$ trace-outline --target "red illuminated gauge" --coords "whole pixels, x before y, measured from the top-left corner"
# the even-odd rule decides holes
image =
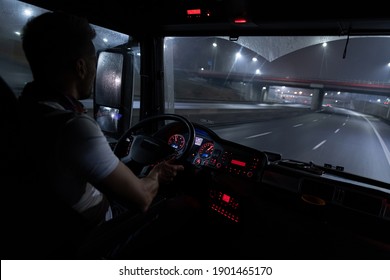
[[[206,142],[208,143],[204,143],[200,148],[198,153],[201,158],[209,158],[211,155],[214,149],[214,144],[211,142]]]
[[[178,151],[184,148],[185,144],[185,138],[180,134],[175,134],[171,136],[170,137],[168,140],[168,144],[172,147],[177,151]]]

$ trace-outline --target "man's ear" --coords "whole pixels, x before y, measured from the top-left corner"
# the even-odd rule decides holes
[[[87,65],[85,59],[81,58],[79,58],[76,63],[76,69],[78,77],[81,77],[79,78],[84,79],[86,77],[87,73]]]

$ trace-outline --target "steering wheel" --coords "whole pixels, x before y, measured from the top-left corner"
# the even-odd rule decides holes
[[[149,166],[167,158],[174,158],[178,161],[182,161],[187,158],[194,144],[195,136],[195,129],[192,123],[185,117],[175,114],[163,114],[145,118],[127,130],[119,139],[113,151],[119,158],[123,162],[137,174],[142,175]],[[186,135],[184,147],[179,151],[168,144],[167,137],[170,130],[175,131],[178,127],[184,129],[182,135]]]

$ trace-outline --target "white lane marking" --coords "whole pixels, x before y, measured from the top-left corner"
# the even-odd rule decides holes
[[[390,165],[390,153],[385,143],[380,135],[377,131],[376,129],[370,121],[364,116],[362,116],[370,125],[377,137],[381,145],[384,152],[384,153],[389,165]]]
[[[273,132],[266,132],[264,133],[258,134],[246,137],[246,139],[254,138],[270,134],[271,133]]]
[[[301,124],[297,124],[292,127],[298,127],[303,125],[302,122]]]
[[[334,132],[334,133],[338,133],[340,129],[336,129]]]
[[[347,125],[346,124],[345,121],[342,125],[343,126]]]
[[[318,120],[318,119],[314,119],[313,122],[319,121]]]
[[[316,150],[318,148],[326,142],[326,140],[324,140],[321,142],[312,149],[312,150]]]

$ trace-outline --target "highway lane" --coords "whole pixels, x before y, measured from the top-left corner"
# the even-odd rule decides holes
[[[346,172],[352,173],[390,183],[390,129],[389,125],[374,117],[339,108],[330,107],[319,112],[283,119],[277,119],[272,121],[234,125],[227,127],[213,127],[214,131],[221,137],[230,140],[261,150],[280,153],[282,157],[307,162],[311,161],[321,165],[325,163],[344,167]]]

